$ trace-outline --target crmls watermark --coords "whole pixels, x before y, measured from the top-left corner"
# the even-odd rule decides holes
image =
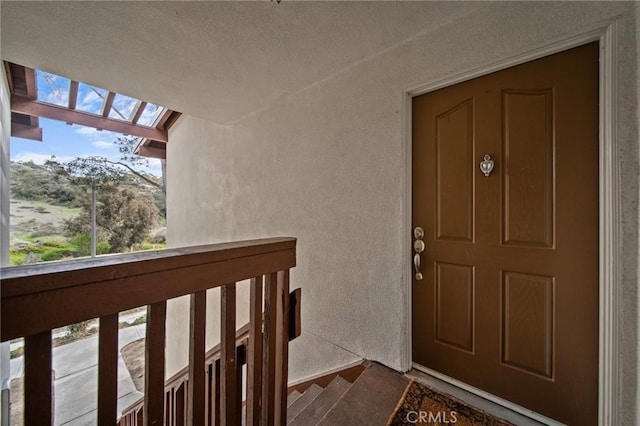
[[[440,411],[436,412],[426,411],[411,411],[406,414],[407,421],[411,424],[452,424],[457,423],[458,419],[457,417],[458,413],[454,411]]]

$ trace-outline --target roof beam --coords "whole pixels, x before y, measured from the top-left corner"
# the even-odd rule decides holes
[[[181,113],[172,110],[166,109],[163,114],[158,117],[153,125],[153,127],[160,129],[169,129],[181,115]]]
[[[3,64],[7,81],[9,88],[10,93],[14,93],[15,92],[15,88],[13,82],[13,74],[11,71],[11,66],[9,62],[3,60]]]
[[[135,153],[138,155],[145,157],[157,158],[162,159],[166,159],[166,149],[157,148],[155,147],[143,146],[139,146]]]
[[[24,67],[27,97],[33,99],[37,99],[37,87],[35,74],[35,70],[32,68]]]
[[[101,114],[104,117],[108,117],[109,114],[111,110],[115,96],[115,92],[108,92],[108,94],[104,102],[103,107]]]
[[[13,95],[11,101],[11,111],[34,116],[43,117],[85,126],[112,131],[129,135],[157,140],[166,143],[168,140],[167,131],[165,130],[139,126],[76,110],[72,110],[54,105],[46,104],[23,97]]]
[[[147,102],[141,101],[140,101],[132,114],[131,123],[136,124],[143,112],[147,105]]]
[[[11,136],[21,138],[39,141],[42,142],[43,136],[42,128],[38,127],[34,127],[16,123],[11,123]]]
[[[168,109],[164,109],[166,110],[160,115],[158,117],[154,123],[153,122],[153,127],[160,128],[158,129],[163,129],[165,128],[165,124],[167,120],[171,115],[173,111]]]
[[[76,109],[77,99],[78,92],[79,82],[71,80],[70,81],[68,108],[73,110]]]
[[[168,118],[164,124],[163,128],[167,130],[173,126],[182,115],[182,113],[176,111],[172,111],[172,113]]]
[[[70,80],[68,108],[74,111],[76,108],[78,91],[79,83],[76,81]],[[71,125],[74,123],[67,122],[66,124]]]

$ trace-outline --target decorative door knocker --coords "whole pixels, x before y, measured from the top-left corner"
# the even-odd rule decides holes
[[[486,154],[485,156],[484,154],[484,160],[480,162],[480,169],[484,174],[487,178],[490,175],[494,167],[494,161],[492,160],[491,159],[490,155]]]

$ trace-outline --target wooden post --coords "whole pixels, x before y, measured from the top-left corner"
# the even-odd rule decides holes
[[[215,380],[213,390],[213,399],[214,403],[213,418],[214,422],[211,424],[217,425],[221,425],[220,418],[221,420],[221,410],[220,408],[222,400],[221,397],[221,362],[218,358],[214,363],[213,369],[214,375]]]
[[[265,301],[264,320],[265,324],[263,346],[264,353],[263,356],[262,423],[265,425],[273,425],[275,421],[275,402],[276,388],[275,384],[277,339],[277,310],[278,298],[277,273],[272,273],[266,276],[265,285]]]
[[[280,296],[280,309],[282,313],[282,322],[279,335],[278,340],[281,345],[281,353],[280,366],[281,370],[280,381],[278,384],[280,388],[278,393],[280,398],[280,424],[285,426],[287,419],[287,400],[288,378],[288,353],[289,341],[288,337],[289,333],[289,309],[290,305],[289,298],[289,271],[288,269],[283,272],[282,279],[282,286]]]
[[[52,426],[53,417],[52,349],[51,338],[51,330],[34,335],[25,337],[24,348],[25,375],[24,382],[24,421],[25,425],[34,426]]]
[[[262,308],[263,278],[260,276],[251,280],[250,287],[250,304],[249,341],[247,367],[247,410],[246,425],[259,426],[261,419],[262,374]]]
[[[220,408],[220,414],[221,424],[226,426],[239,424],[240,418],[237,414],[236,409],[236,367],[235,327],[236,313],[236,290],[235,283],[226,285],[221,288],[221,388],[220,395],[221,399]]]
[[[116,424],[118,391],[117,387],[118,379],[118,313],[100,317],[99,322],[98,387],[98,426],[111,426]]]
[[[205,425],[205,334],[206,312],[206,291],[200,291],[190,295],[190,327],[189,350],[188,409],[187,419],[189,425]]]
[[[162,426],[164,417],[164,402],[165,394],[164,390],[165,358],[166,300],[147,306],[147,313],[146,343],[145,352],[145,384],[144,407],[144,426]]]

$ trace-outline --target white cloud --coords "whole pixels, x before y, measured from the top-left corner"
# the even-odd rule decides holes
[[[146,169],[147,172],[153,175],[160,177],[162,174],[161,161],[158,159],[153,158],[149,158],[149,164],[147,168]]]
[[[128,120],[132,113],[133,109],[136,104],[136,100],[122,95],[117,94],[113,104],[111,113],[110,115],[111,117],[120,118],[124,120]]]
[[[98,131],[98,130],[94,128],[81,126],[76,129],[76,133],[86,136],[91,136],[99,132]]]
[[[56,105],[67,105],[68,101],[68,90],[59,89],[55,89],[48,94],[45,101]]]
[[[99,149],[111,149],[115,147],[115,145],[111,142],[100,140],[96,141],[95,141],[91,144],[95,147]]]
[[[82,126],[78,126],[75,130],[75,132],[92,140],[99,141],[104,141],[105,138],[114,138],[118,136],[118,134],[114,132],[104,130],[100,131],[94,128]]]
[[[81,109],[85,109],[94,104],[98,102],[102,103],[103,99],[98,96],[98,94],[93,91],[89,91],[83,98],[80,102],[80,105]]]

